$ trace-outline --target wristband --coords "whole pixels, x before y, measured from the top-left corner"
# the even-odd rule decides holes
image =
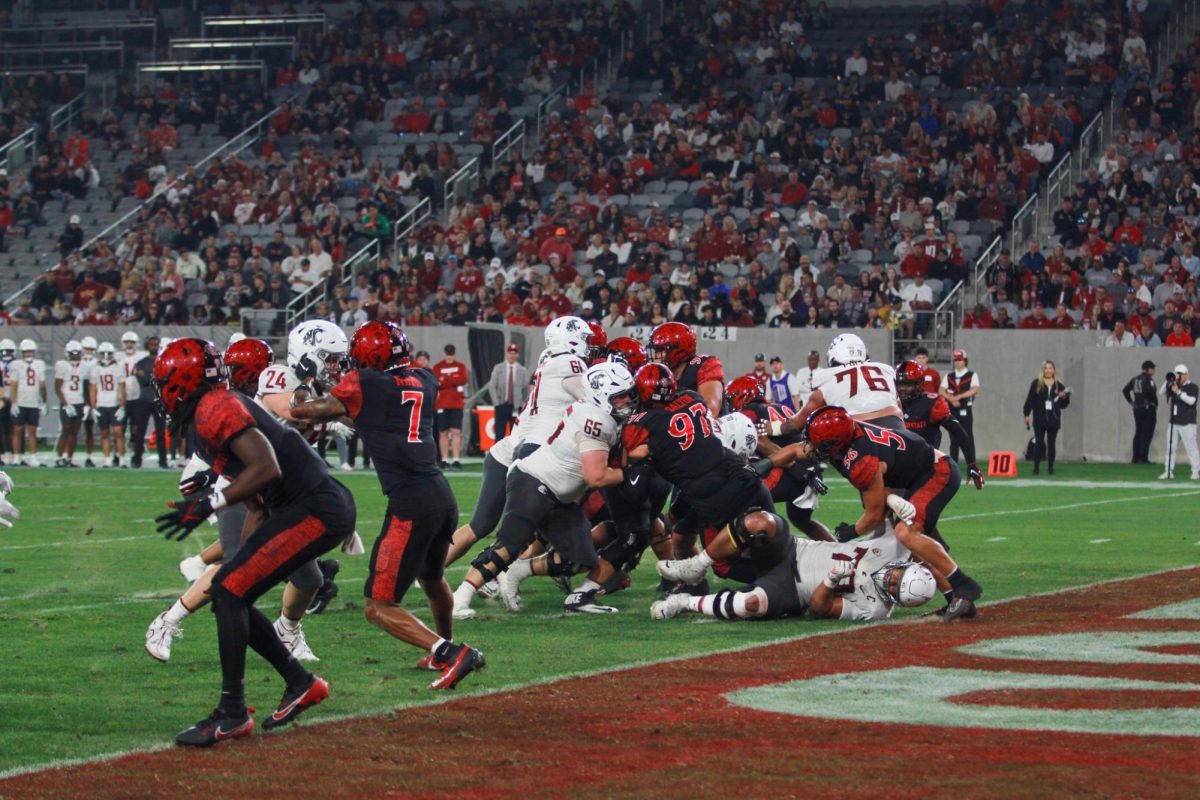
[[[750,466],[752,471],[760,477],[765,477],[774,467],[774,465],[769,457],[753,462]]]
[[[823,585],[832,590],[836,588],[840,580],[831,575],[827,575],[823,580]]]
[[[216,489],[209,496],[209,502],[211,503],[213,511],[217,511],[228,506],[223,490]]]

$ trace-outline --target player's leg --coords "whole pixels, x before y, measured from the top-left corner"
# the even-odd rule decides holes
[[[500,520],[503,513],[506,496],[505,487],[508,469],[488,453],[484,459],[478,499],[470,522],[460,527],[454,532],[451,544],[447,553],[445,565],[449,566],[466,554],[476,541],[491,534]]]
[[[440,463],[443,469],[448,465],[448,445],[449,429],[447,419],[447,413],[446,409],[438,409],[435,414],[435,427],[439,450]]]
[[[209,603],[211,599],[210,593],[212,580],[219,568],[219,564],[208,567],[170,607],[156,616],[146,630],[144,648],[149,656],[165,664],[170,659],[174,640],[182,636],[182,624],[184,620]]]
[[[129,419],[129,430],[131,450],[131,467],[137,469],[141,468],[145,447],[146,429],[149,419],[149,412],[146,401],[137,399],[127,402],[127,412]]]
[[[1195,480],[1200,479],[1200,445],[1197,441],[1197,425],[1192,425],[1178,426],[1181,430],[1180,435],[1187,453],[1191,470],[1191,479]]]
[[[284,589],[280,615],[273,626],[277,635],[292,654],[300,661],[315,662],[319,660],[307,642],[302,623],[307,609],[324,582],[324,576],[315,559],[304,564],[290,575]]]
[[[93,459],[95,446],[95,432],[96,424],[94,419],[95,409],[85,406],[85,418],[82,423],[83,431],[85,435],[85,449],[86,459],[85,466],[91,467],[95,466]]]
[[[462,446],[462,435],[461,410],[456,410],[456,416],[459,417],[457,426],[451,427],[450,432],[450,444],[452,459],[452,466],[456,468],[461,466],[460,462]]]

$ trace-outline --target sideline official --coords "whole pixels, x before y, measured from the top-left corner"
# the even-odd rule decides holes
[[[1131,379],[1123,388],[1122,393],[1127,403],[1132,407],[1135,424],[1131,464],[1150,464],[1148,454],[1155,430],[1158,403],[1156,382],[1154,378],[1156,367],[1153,361],[1147,360],[1141,364],[1141,373]]]
[[[1172,373],[1168,373],[1162,389],[1170,404],[1167,451],[1165,470],[1158,479],[1170,479],[1174,477],[1174,469],[1180,444],[1186,450],[1191,467],[1191,480],[1200,480],[1200,449],[1197,442],[1197,400],[1200,395],[1200,388],[1190,381],[1186,365],[1178,364]]]

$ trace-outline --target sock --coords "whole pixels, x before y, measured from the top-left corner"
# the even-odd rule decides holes
[[[445,645],[450,644],[447,640],[443,638],[439,638],[430,648],[430,653],[436,656],[439,650]]]
[[[168,610],[165,617],[168,622],[178,624],[193,612],[184,603],[181,596]]]
[[[953,590],[947,590],[942,593],[944,598],[947,603],[950,603],[953,599]]]
[[[214,591],[213,609],[217,624],[218,643],[222,674],[222,688],[219,709],[231,716],[239,716],[245,711],[244,692],[244,679],[246,650],[249,638],[249,619],[248,608],[243,601],[226,591]]]
[[[518,559],[508,566],[506,571],[510,576],[514,578],[519,582],[524,580],[534,574],[532,566],[532,559]]]
[[[598,591],[601,587],[601,585],[595,581],[590,579],[585,579],[579,587],[578,592],[585,593],[591,591]]]
[[[947,575],[947,579],[953,589],[960,587],[965,583],[965,577],[960,569],[956,568],[953,572]]]
[[[687,609],[692,612],[699,613],[704,613],[703,611],[704,601],[712,596],[687,596]]]
[[[708,554],[707,550],[701,550],[701,552],[695,557],[701,565],[707,568],[714,564],[714,559]]]
[[[477,592],[477,588],[467,581],[464,581],[454,592],[454,607],[469,607],[473,598]]]
[[[290,632],[296,631],[301,626],[301,620],[292,620],[282,613],[281,612],[278,622],[284,629]]]
[[[248,606],[248,644],[256,653],[270,663],[285,681],[289,689],[306,687],[312,681],[312,676],[291,654],[279,638],[271,622],[263,613],[253,606]]]

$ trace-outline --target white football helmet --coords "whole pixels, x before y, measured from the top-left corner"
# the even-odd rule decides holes
[[[0,359],[7,361],[11,361],[15,357],[17,345],[12,339],[6,338],[0,341]]]
[[[87,350],[96,351],[98,347],[98,341],[92,336],[85,336],[81,341],[82,348],[86,351]]]
[[[872,574],[872,579],[880,592],[894,603],[904,607],[914,607],[922,605],[933,597],[937,592],[936,580],[930,570],[923,565],[904,561],[894,561],[887,564]]]
[[[304,362],[304,366],[315,367],[317,379],[324,383],[336,381],[335,375],[345,371],[349,355],[349,345],[347,337],[339,326],[324,320],[312,320],[300,324],[289,333],[287,351],[287,364],[294,370]]]
[[[121,341],[123,345],[131,344],[136,345],[140,344],[140,337],[135,331],[126,331],[121,337]]]
[[[65,345],[64,352],[68,359],[73,362],[77,362],[81,360],[83,355],[83,346],[79,341],[71,340]]]
[[[547,349],[554,355],[569,353],[585,359],[589,351],[588,338],[592,335],[591,330],[584,320],[576,316],[565,316],[554,319],[545,329],[545,341]]]
[[[28,338],[21,340],[19,348],[23,358],[31,363],[36,355],[37,349],[37,344],[33,339]]]
[[[626,366],[612,362],[602,362],[586,370],[584,378],[584,397],[585,401],[618,420],[624,420],[633,414],[637,406],[634,380]]]
[[[735,412],[720,417],[718,421],[720,437],[726,449],[730,450],[740,457],[748,460],[755,454],[758,443],[758,435],[754,423],[745,415],[739,412]]]
[[[159,342],[158,352],[155,355],[156,357],[164,351],[175,339],[168,337],[162,337]]]
[[[111,364],[115,359],[115,348],[113,344],[109,342],[104,342],[99,344],[97,351],[97,355],[101,364],[106,365]]]
[[[226,347],[227,350],[229,346],[234,344],[247,338],[245,334],[239,331],[232,334],[228,340]]]
[[[861,338],[854,334],[841,334],[832,341],[827,352],[827,365],[831,367],[856,364],[866,361],[868,357],[867,350]]]

